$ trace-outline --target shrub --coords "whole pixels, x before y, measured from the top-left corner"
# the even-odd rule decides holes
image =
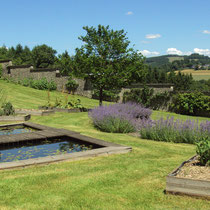
[[[210,115],[210,96],[206,96],[202,93],[198,92],[194,92],[190,93],[184,93],[176,95],[172,98],[172,103],[170,106],[170,110],[175,112],[175,113],[188,115],[201,116],[205,116],[209,117]]]
[[[171,98],[171,94],[168,92],[158,93],[154,94],[154,90],[146,86],[142,89],[139,88],[135,89],[131,89],[131,91],[129,92],[125,92],[123,96],[123,102],[127,102],[129,101],[143,104],[145,106],[154,109],[152,110],[166,109],[168,108],[168,104]]]
[[[139,127],[140,131],[141,137],[145,139],[149,139],[159,141],[173,142],[180,143],[189,143],[193,144],[199,141],[203,138],[208,138],[209,142],[210,140],[210,121],[206,121],[199,124],[198,121],[188,120],[184,121],[178,120],[174,120],[173,116],[172,118],[168,117],[165,121],[162,117],[160,120],[152,121],[153,120],[142,121]]]
[[[7,102],[3,104],[1,108],[2,108],[2,115],[6,115],[7,116],[15,114],[15,112],[14,108],[10,102]]]
[[[125,133],[134,132],[136,129],[136,125],[139,120],[145,119],[149,119],[149,118],[151,114],[151,110],[147,109],[140,105],[133,103],[129,103],[123,104],[117,103],[119,104],[115,104],[107,106],[101,106],[94,109],[89,112],[89,117],[92,119],[94,126],[102,131],[116,133]]]
[[[206,137],[203,138],[196,144],[197,148],[196,147],[196,152],[199,156],[200,164],[202,165],[206,165],[210,166],[210,140]]]
[[[77,89],[79,85],[76,81],[72,79],[72,78],[71,76],[68,80],[68,83],[67,81],[66,86],[67,90],[74,93]]]
[[[45,77],[39,80],[35,80],[31,78],[24,78],[23,80],[19,80],[18,83],[22,85],[27,87],[31,87],[35,89],[44,90],[51,90],[49,91],[56,90],[57,88],[57,86],[55,82],[53,81],[48,81]]]
[[[113,102],[117,102],[119,99],[120,98],[118,94],[119,94],[119,90],[111,90],[113,91],[104,90],[103,95],[103,100]],[[93,93],[92,98],[97,99],[99,99],[99,90],[94,90]]]
[[[154,92],[155,91],[147,86],[143,86],[145,87],[142,90],[141,88],[131,89],[131,91],[129,92],[125,92],[123,96],[123,101],[124,103],[126,102],[130,102],[128,101],[142,104],[146,107],[149,107],[150,105],[150,100]]]

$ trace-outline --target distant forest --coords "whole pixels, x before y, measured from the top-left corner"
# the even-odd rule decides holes
[[[183,56],[173,55],[166,55],[148,58],[146,59],[146,63],[152,68],[157,68],[159,69],[167,72],[180,70],[187,69],[196,69],[194,70],[205,69],[210,70],[210,57],[195,53],[188,56],[187,55]]]
[[[147,58],[145,61],[146,64],[144,68],[145,72],[144,77],[140,78],[137,82],[146,84],[151,83],[173,83],[176,90],[193,90],[208,91],[210,86],[210,80],[206,81],[194,81],[191,74],[187,75],[183,74],[180,72],[176,75],[174,71],[181,70],[185,68],[199,68],[197,69],[206,68],[210,69],[210,58],[207,56],[197,54],[193,54],[189,56],[185,56],[169,55]],[[66,75],[74,76],[74,66],[78,65],[75,61],[74,56],[70,56],[67,51],[61,54],[57,55],[55,50],[51,47],[44,44],[35,46],[31,51],[29,47],[18,44],[16,47],[7,48],[6,46],[0,47],[0,60],[11,59],[14,65],[32,65],[36,68],[56,68],[60,70],[61,74]]]

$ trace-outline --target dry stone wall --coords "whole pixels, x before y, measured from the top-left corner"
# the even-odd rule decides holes
[[[11,78],[16,81],[21,80],[25,78],[30,78],[38,80],[44,78],[44,77],[49,81],[53,81],[56,83],[58,92],[59,91],[67,91],[65,86],[68,81],[68,76],[61,76],[59,70],[55,69],[34,69],[33,66],[29,65],[17,66],[13,66],[11,61],[7,60],[9,61],[0,61],[0,65],[1,64],[3,69],[2,73],[3,77],[7,78]],[[92,97],[92,93],[91,89],[87,89],[86,81],[81,79],[75,78],[74,79],[79,85],[75,93],[76,94],[84,96],[91,98]]]
[[[8,60],[4,60],[6,61],[0,61],[0,63],[2,66],[2,76],[7,78],[7,77],[17,81],[18,80],[26,78],[30,78],[38,80],[44,77],[49,81],[54,81],[57,85],[57,90],[60,91],[66,91],[66,89],[65,84],[66,84],[68,80],[68,76],[61,76],[59,70],[55,69],[34,69],[33,66],[29,65],[21,66],[14,66],[12,65],[12,61]],[[82,80],[83,79],[74,78],[74,79],[79,85],[76,91],[75,90],[75,94],[83,96],[90,98],[92,98],[92,93],[91,86],[88,81]],[[171,84],[150,84],[149,87],[153,88],[155,93],[160,92],[169,91],[167,92],[173,91],[173,85]],[[123,88],[119,94],[120,97],[119,102],[122,102],[123,96],[124,91],[129,91],[134,88],[143,88],[143,85],[139,84],[135,85],[135,84],[129,87]]]

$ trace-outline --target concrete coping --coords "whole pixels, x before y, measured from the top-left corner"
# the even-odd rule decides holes
[[[99,156],[106,156],[112,154],[118,154],[130,152],[133,149],[130,147],[124,146],[90,137],[83,135],[77,132],[72,131],[63,129],[59,129],[42,125],[29,122],[25,122],[23,123],[15,123],[11,125],[1,125],[0,127],[6,126],[23,125],[37,129],[37,130],[29,133],[15,134],[1,136],[0,143],[1,144],[15,142],[45,139],[49,139],[55,137],[68,137],[85,143],[89,143],[101,147],[94,149],[90,150],[81,152],[70,153],[59,155],[42,157],[38,158],[33,158],[29,159],[10,162],[0,163],[0,170],[7,169],[29,166],[31,165],[44,164],[61,161],[69,161],[87,158]]]

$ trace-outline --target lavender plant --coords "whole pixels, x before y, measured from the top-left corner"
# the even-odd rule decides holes
[[[193,144],[200,141],[201,139],[206,138],[210,141],[210,121],[206,121],[199,124],[198,121],[190,120],[182,121],[178,119],[176,121],[173,117],[169,117],[165,120],[162,118],[158,120],[154,121],[150,120],[143,120],[139,126],[140,134],[141,134],[141,138],[146,139],[150,139],[158,141],[174,142],[179,143],[189,143]]]
[[[116,133],[127,133],[136,131],[136,127],[139,123],[138,122],[142,120],[149,119],[150,116],[152,112],[150,109],[147,109],[140,105],[135,103],[127,103],[125,104],[119,103],[107,106],[101,106],[94,109],[89,112],[89,117],[92,119],[94,126],[102,131]]]

